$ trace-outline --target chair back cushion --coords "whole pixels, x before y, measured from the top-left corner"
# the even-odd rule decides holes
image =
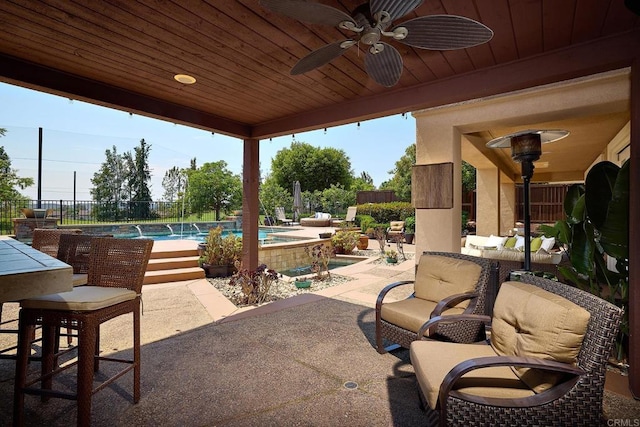
[[[470,261],[449,257],[436,255],[424,254],[420,258],[416,273],[415,284],[415,297],[437,302],[449,296],[456,294],[474,292],[483,269],[479,264]],[[461,308],[466,308],[468,304],[468,300],[455,306]]]
[[[403,230],[404,226],[404,221],[391,221],[390,224],[389,231],[396,232],[400,232]]]
[[[558,361],[575,365],[591,314],[585,309],[562,297],[530,284],[519,282],[506,282],[501,285],[493,310],[491,344],[498,355],[532,357]],[[559,382],[561,375],[534,369],[515,368],[515,373],[533,390],[538,393],[544,391]]]

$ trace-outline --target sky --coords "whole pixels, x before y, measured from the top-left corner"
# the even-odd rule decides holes
[[[7,84],[0,83],[0,127],[8,131],[0,141],[20,177],[33,177],[35,184],[20,193],[37,200],[38,150],[38,128],[43,128],[42,171],[42,200],[74,200],[74,171],[76,185],[75,200],[90,200],[91,179],[106,159],[105,151],[115,146],[119,154],[129,151],[133,153],[143,137],[150,146],[149,163],[152,175],[151,189],[154,200],[161,200],[163,192],[162,182],[165,172],[175,166],[186,169],[195,156],[199,168],[203,163],[224,160],[233,173],[240,175],[242,171],[243,140],[146,117]],[[331,147],[342,149],[350,160],[352,169],[356,177],[365,171],[372,177],[376,187],[393,176],[389,173],[409,145],[415,143],[415,119],[408,114],[372,120],[320,130],[295,134],[295,141],[305,142],[317,147]],[[293,135],[260,141],[260,163],[263,174],[270,172],[271,160],[279,150],[290,147]]]

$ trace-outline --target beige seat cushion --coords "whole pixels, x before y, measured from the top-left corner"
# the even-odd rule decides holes
[[[77,311],[90,311],[114,305],[123,302],[135,299],[137,295],[135,291],[121,288],[115,288],[95,286],[79,286],[68,292],[45,295],[21,301],[21,306],[25,308]]]
[[[473,358],[497,356],[490,345],[476,344],[463,344],[434,341],[414,341],[410,348],[410,358],[420,387],[430,407],[436,409],[440,387],[447,373],[459,363]],[[509,367],[493,367],[474,370],[464,375],[458,383],[457,391],[485,397],[520,398],[534,395],[533,391],[528,388]],[[478,378],[482,378],[482,385],[478,383]]]
[[[498,354],[508,356],[526,356],[558,361],[575,365],[591,314],[587,310],[562,297],[529,284],[518,282],[506,282],[501,285],[494,307],[492,325],[491,344]],[[551,387],[560,380],[560,375],[533,369],[518,368],[514,371],[528,386],[538,393]]]
[[[417,333],[421,326],[429,320],[431,313],[436,306],[436,302],[415,298],[410,298],[404,300],[383,304],[381,310],[381,318],[386,321],[407,330],[412,331]],[[442,314],[460,314],[465,310],[461,308],[454,307],[447,310]]]
[[[73,273],[72,280],[74,288],[76,286],[82,286],[87,284],[88,280],[88,274],[84,273]]]
[[[478,280],[482,271],[482,267],[476,263],[470,261],[442,256],[426,254],[423,254],[420,258],[416,274],[415,287],[415,297],[431,301],[437,302],[449,296],[456,294],[472,292],[475,290]],[[469,301],[464,301],[455,307],[467,308]]]

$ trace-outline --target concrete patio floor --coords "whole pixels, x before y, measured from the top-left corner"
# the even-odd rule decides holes
[[[340,274],[354,279],[344,284],[250,309],[238,309],[205,280],[148,285],[143,288],[142,345],[142,397],[137,405],[131,403],[131,375],[126,376],[93,397],[92,424],[96,426],[152,425],[262,426],[308,425],[313,426],[416,426],[425,424],[417,393],[416,382],[406,349],[381,356],[374,349],[374,305],[379,290],[392,281],[413,279],[415,260],[407,260],[394,266],[367,262],[341,268]],[[66,426],[75,424],[75,402],[57,399],[42,404],[38,397],[28,396],[26,400],[27,425]],[[101,347],[105,354],[127,354],[131,352],[130,315],[107,322],[102,328]],[[10,425],[12,412],[14,361],[0,360],[0,425]],[[617,412],[607,412],[609,418],[640,418],[640,404],[607,391],[607,405]],[[5,304],[4,316],[10,317],[17,309],[17,304]],[[75,383],[65,373],[58,382],[64,387]],[[316,237],[321,228],[313,228],[305,232]],[[412,252],[415,246],[405,245],[405,252]],[[32,363],[31,370],[39,369],[39,363]],[[109,364],[101,364],[101,369],[110,370]]]

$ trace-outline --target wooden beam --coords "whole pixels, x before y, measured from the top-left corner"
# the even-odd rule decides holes
[[[640,45],[640,28],[631,31],[520,60],[433,82],[398,90],[394,90],[378,95],[363,97],[354,100],[261,124],[254,127],[252,136],[260,139],[317,129],[444,105],[481,98],[603,72],[630,66]]]
[[[243,166],[243,211],[242,220],[243,242],[242,263],[243,267],[252,271],[258,267],[258,261],[259,205],[258,191],[259,181],[259,140],[253,139],[244,139]]]
[[[206,112],[193,109],[95,81],[73,75],[26,61],[0,53],[0,80],[5,82],[32,89],[65,97],[69,97],[90,103],[158,119],[225,134],[231,136],[241,138],[249,136],[251,132],[250,127]]]
[[[629,378],[631,392],[636,399],[640,399],[640,239],[630,237],[640,235],[640,225],[637,220],[640,216],[640,56],[638,56],[632,66],[631,77],[631,131],[630,142],[631,146],[630,167],[630,205],[629,244],[629,329],[630,333],[629,346],[629,359],[630,367]]]

